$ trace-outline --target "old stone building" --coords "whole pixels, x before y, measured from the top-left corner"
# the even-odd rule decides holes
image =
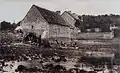
[[[41,8],[35,5],[33,5],[30,9],[27,14],[23,19],[21,22],[21,24],[20,24],[22,27],[24,35],[26,35],[30,33],[35,33],[38,37],[40,34],[42,39],[51,38],[69,38],[71,37],[70,32],[70,27],[68,23],[57,13],[59,12],[55,12],[42,8]]]
[[[70,25],[71,29],[71,36],[72,38],[76,38],[76,36],[80,30],[80,29],[75,26],[77,23],[78,25],[80,20],[77,14],[73,13],[70,12],[72,11],[65,11],[65,13],[64,11],[62,15],[61,15],[64,20]]]

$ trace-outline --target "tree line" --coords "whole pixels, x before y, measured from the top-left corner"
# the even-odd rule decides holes
[[[111,25],[120,26],[120,15],[116,15],[112,14],[108,15],[106,14],[104,15],[96,15],[98,16],[92,15],[79,15],[79,19],[81,20],[77,20],[76,24],[74,25],[79,28],[80,28],[83,33],[85,30],[85,29],[100,28],[102,32],[106,32],[111,30],[109,28]],[[16,28],[16,27],[20,25],[20,22],[16,23],[11,23],[6,21],[2,21],[0,24],[0,29],[3,30],[12,30]]]
[[[4,21],[0,22],[0,30],[13,30],[18,26],[20,25],[20,22],[16,23],[6,22],[8,21]]]
[[[96,15],[98,16],[90,15],[83,15],[79,16],[79,17],[81,21],[77,22],[79,23],[75,25],[80,28],[81,29],[83,30],[81,31],[85,31],[85,29],[99,28],[102,28],[100,29],[104,32],[105,31],[110,31],[109,27],[112,25],[119,26],[120,26],[120,15],[116,15],[112,14],[108,15],[107,14],[105,15]]]

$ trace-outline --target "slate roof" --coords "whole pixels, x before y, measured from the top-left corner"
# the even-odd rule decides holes
[[[75,16],[69,12],[68,11],[64,11],[61,16],[64,16],[65,13],[69,14],[73,19],[74,17],[74,20],[79,21],[80,19],[76,16]],[[74,28],[75,24],[74,22],[74,26],[70,24],[69,24],[71,28]],[[65,21],[68,23],[70,22]],[[76,26],[76,28],[77,28],[77,27]]]
[[[39,7],[35,5],[32,6],[35,6],[44,18],[48,23],[56,24],[65,26],[69,26],[61,16],[57,13],[43,8]]]
[[[67,11],[64,11],[67,13],[71,16],[76,20],[79,20],[79,17],[77,16],[75,16]]]

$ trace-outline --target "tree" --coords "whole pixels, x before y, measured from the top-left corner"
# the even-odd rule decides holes
[[[7,30],[12,28],[12,26],[10,22],[3,21],[2,23],[1,21],[1,30]]]

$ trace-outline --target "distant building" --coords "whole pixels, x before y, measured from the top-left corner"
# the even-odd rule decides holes
[[[119,29],[119,27],[112,24],[111,26],[110,24],[110,30],[112,31],[118,29]]]
[[[86,34],[87,33],[90,32],[94,32],[92,33],[97,32],[101,32],[101,28],[89,28],[85,29]]]
[[[101,29],[99,28],[94,28],[95,32],[101,32]]]
[[[119,38],[120,36],[120,27],[113,24],[111,24],[110,27],[110,31],[114,33],[114,37],[115,37]]]
[[[91,32],[93,30],[91,29],[86,29],[86,32]]]
[[[43,36],[41,37],[45,39],[48,38],[69,38],[71,37],[70,32],[70,26],[60,15],[60,11],[55,12],[39,7],[35,5],[33,5],[30,9],[26,16],[24,18],[21,22],[20,24],[22,27],[24,35],[26,35],[30,33],[34,33],[38,36],[40,35]]]

